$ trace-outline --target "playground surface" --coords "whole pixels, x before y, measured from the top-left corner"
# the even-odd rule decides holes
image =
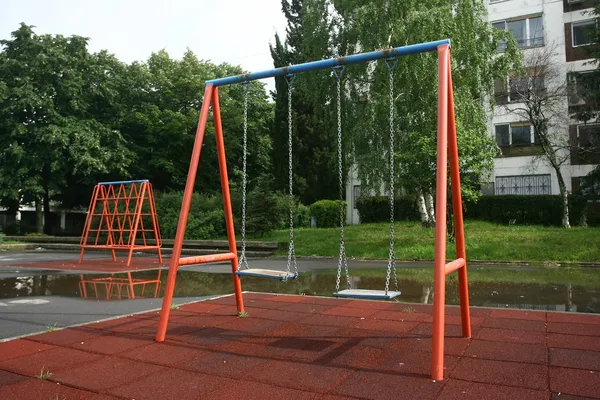
[[[600,399],[600,315],[472,308],[473,339],[460,338],[459,308],[446,306],[445,380],[433,383],[430,378],[432,307],[425,305],[255,293],[245,293],[244,298],[249,318],[237,318],[234,296],[187,304],[172,312],[165,343],[153,342],[159,315],[153,312],[100,322],[0,343],[0,399],[167,399],[356,399]],[[43,379],[38,378],[43,369],[50,373]]]

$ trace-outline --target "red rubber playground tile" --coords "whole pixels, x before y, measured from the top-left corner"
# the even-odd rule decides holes
[[[5,386],[0,384],[0,399],[13,400],[33,400],[48,399],[52,400],[59,399],[66,399],[70,400],[83,399],[87,399],[94,394],[90,392],[77,389],[35,378],[31,378],[16,384]]]
[[[55,348],[55,346],[28,340],[26,339],[18,339],[16,340],[0,343],[0,362],[3,361],[28,355],[34,354]]]
[[[158,315],[154,312],[44,334],[0,344],[0,400],[88,398],[96,400],[134,399],[302,399],[337,400],[360,399],[550,399],[585,400],[600,397],[600,331],[588,316],[567,317],[563,314],[526,312],[517,310],[472,309],[473,338],[462,338],[459,307],[446,307],[445,346],[445,381],[436,383],[431,380],[432,341],[431,306],[295,296],[281,296],[245,293],[248,318],[237,318],[234,296],[191,304],[174,311],[165,342],[154,342]],[[53,374],[48,381],[32,378],[43,366]]]
[[[600,373],[596,371],[592,371],[583,369],[575,369],[556,367],[550,367],[550,388],[552,392],[562,393],[585,397],[600,398]]]
[[[548,322],[561,322],[566,323],[589,324],[600,325],[600,315],[596,314],[584,314],[562,313],[549,313],[547,318]]]
[[[548,393],[545,391],[511,387],[498,385],[494,385],[451,379],[445,385],[437,399],[438,400],[491,400],[504,399],[509,400],[513,399],[524,400],[548,400]]]

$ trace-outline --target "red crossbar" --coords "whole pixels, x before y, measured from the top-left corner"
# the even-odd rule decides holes
[[[199,256],[185,257],[179,259],[179,266],[188,265],[200,264],[213,262],[224,261],[229,261],[237,258],[237,255],[233,253],[221,253],[217,254],[205,255]]]
[[[465,266],[466,262],[464,258],[459,258],[445,265],[445,275],[447,275]]]

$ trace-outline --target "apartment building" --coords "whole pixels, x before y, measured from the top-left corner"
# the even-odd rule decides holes
[[[597,22],[590,12],[595,4],[595,0],[486,0],[489,20],[493,27],[511,32],[526,57],[529,51],[539,51],[545,48],[549,49],[550,60],[568,84],[568,95],[564,99],[564,137],[583,144],[589,140],[589,133],[600,126],[569,119],[570,112],[585,103],[578,92],[576,79],[572,72],[584,73],[595,68],[583,49],[592,44],[586,29]],[[495,89],[496,106],[489,111],[488,127],[490,136],[496,140],[502,154],[495,159],[490,182],[482,187],[482,193],[489,195],[528,195],[549,194],[556,195],[560,193],[555,171],[540,156],[541,148],[537,142],[530,124],[513,111],[520,99],[515,90],[511,95],[511,82],[508,76],[505,82],[497,82]],[[562,166],[561,171],[569,191],[574,192],[579,188],[581,178],[588,174],[600,161],[597,157],[566,149],[566,161]],[[356,203],[361,194],[360,181],[355,170],[351,169],[347,180],[346,200],[348,205],[347,224],[360,224]],[[504,51],[502,43],[497,50]]]
[[[584,145],[589,141],[589,133],[598,127],[592,124],[585,124],[569,118],[570,113],[585,102],[578,94],[577,83],[573,72],[583,73],[594,68],[584,50],[586,46],[593,45],[588,32],[589,27],[596,24],[596,20],[590,13],[596,1],[584,0],[488,0],[488,10],[489,20],[493,27],[511,32],[526,57],[531,52],[547,51],[554,70],[560,74],[555,82],[567,84],[567,95],[564,99],[564,122],[562,128],[565,138]],[[519,95],[511,92],[512,84],[508,76],[506,82],[496,82],[496,105],[489,119],[489,132],[501,149],[502,155],[495,159],[492,180],[484,189],[485,194],[503,195],[514,194],[525,195],[548,194],[560,194],[556,172],[539,156],[541,149],[534,136],[532,126],[514,111],[520,101]],[[566,163],[560,168],[568,190],[572,192],[578,190],[581,178],[588,174],[600,160],[565,148]],[[503,51],[502,44],[498,50]]]

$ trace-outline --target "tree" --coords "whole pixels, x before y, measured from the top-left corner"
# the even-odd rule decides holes
[[[112,102],[110,74],[119,64],[114,58],[105,53],[93,55],[87,51],[87,39],[79,36],[67,37],[35,34],[32,26],[21,24],[20,28],[12,33],[12,40],[1,40],[0,63],[1,96],[0,103],[0,196],[4,202],[38,201],[43,198],[46,233],[50,233],[50,202],[64,191],[68,180],[85,183],[102,174],[123,173],[128,163],[127,153],[122,137],[109,123],[106,115],[100,115],[96,106],[100,101]]]
[[[129,66],[120,84],[120,91],[124,97],[119,129],[133,150],[135,160],[130,169],[131,176],[150,179],[158,190],[181,190],[185,186],[205,84],[206,80],[245,73],[241,68],[225,64],[219,65],[199,60],[192,51],[187,51],[181,60],[172,59],[165,50],[152,54],[146,63],[135,63]],[[268,103],[264,85],[254,81],[249,92],[248,117],[248,174],[251,186],[254,180],[270,170],[270,150],[269,127],[273,118],[272,105]],[[241,85],[221,87],[219,93],[230,180],[235,184],[240,182],[242,166],[243,92]],[[198,190],[205,193],[220,192],[220,183],[213,124],[207,124],[197,181]]]
[[[569,215],[568,190],[562,172],[562,166],[570,159],[570,151],[573,144],[570,140],[568,133],[569,117],[567,112],[567,88],[565,73],[553,60],[556,56],[556,44],[551,43],[543,47],[530,49],[526,52],[520,69],[511,74],[510,79],[511,104],[504,107],[507,111],[519,116],[521,120],[526,121],[532,125],[533,129],[535,142],[540,146],[542,153],[541,158],[549,164],[556,174],[563,204],[562,227],[570,228]],[[512,100],[513,95],[516,99]]]
[[[294,191],[299,194],[301,201],[308,204],[321,199],[337,198],[336,150],[336,132],[331,113],[322,106],[331,101],[333,86],[327,75],[316,73],[299,74],[295,79],[293,86],[293,167]],[[275,42],[270,48],[275,68],[331,57],[330,16],[325,2],[321,0],[282,0],[282,9],[288,21],[285,43],[281,41],[279,35],[275,35]],[[276,91],[272,94],[276,104],[272,134],[273,142],[273,172],[275,179],[275,189],[287,191],[288,179],[288,86],[285,77],[275,77]]]
[[[484,2],[467,0],[380,0],[368,2],[357,0],[334,1],[337,29],[334,30],[336,47],[344,51],[341,55],[449,38],[452,39],[452,67],[461,171],[467,171],[478,182],[486,182],[493,165],[493,158],[498,152],[497,147],[487,131],[487,99],[492,92],[494,79],[505,75],[520,58],[513,38],[506,32],[495,30],[489,25]],[[401,187],[418,197],[422,214],[433,207],[432,195],[435,189],[437,106],[437,54],[420,54],[398,58],[393,83],[395,96],[393,100],[395,129],[396,188]],[[390,143],[389,110],[389,79],[388,70],[384,62],[348,67],[346,74],[348,98],[356,99],[346,105],[347,129],[352,137],[352,151],[362,186],[378,193],[383,183],[389,182],[388,164]],[[431,209],[422,219],[426,225],[432,225],[433,213]],[[463,190],[465,197],[475,197],[478,193],[467,186]],[[504,53],[498,54],[498,45],[501,41],[506,43]]]

